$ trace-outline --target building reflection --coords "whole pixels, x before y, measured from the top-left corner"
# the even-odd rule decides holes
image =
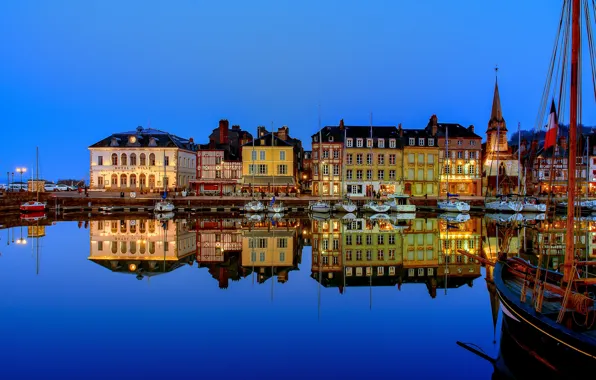
[[[311,277],[326,287],[337,287],[342,294],[348,286],[397,286],[400,290],[403,283],[425,283],[432,298],[436,297],[437,288],[452,288],[467,284],[471,286],[473,280],[480,276],[480,263],[457,252],[457,249],[463,249],[476,253],[481,247],[481,222],[477,218],[455,226],[449,226],[442,221],[435,218],[418,218],[399,223],[390,219],[374,220],[361,218],[352,220],[332,219],[322,221],[312,220],[312,256]]]
[[[114,272],[130,274],[134,275],[140,280],[144,278],[170,272],[186,264],[193,264],[197,245],[196,234],[191,231],[185,219],[162,221],[140,218],[139,219],[103,220],[90,221],[90,253],[89,260]]]
[[[302,248],[304,244],[302,231],[304,226],[300,219],[287,219],[275,220],[266,218],[260,221],[252,221],[240,218],[232,219],[197,219],[192,227],[197,236],[197,251],[196,258],[199,268],[207,268],[212,277],[217,280],[220,288],[225,289],[229,287],[229,281],[236,281],[250,277],[251,281],[261,284],[275,276],[280,284],[289,281],[291,271],[298,270],[298,266],[301,262]]]

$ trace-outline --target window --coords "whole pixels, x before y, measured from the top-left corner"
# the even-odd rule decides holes
[[[346,179],[348,180],[352,180],[352,170],[350,169],[351,170],[347,170],[346,173]]]
[[[362,260],[362,254],[361,250],[356,250],[356,260]]]
[[[373,175],[373,171],[370,169],[368,169],[366,173],[367,180],[372,180]]]
[[[130,164],[131,166],[135,166],[137,165],[136,160],[137,162],[136,158],[137,158],[135,153],[132,153],[130,156]]]
[[[281,161],[285,161],[286,159],[286,153],[285,151],[281,151],[279,152],[280,158]]]
[[[324,149],[322,153],[322,158],[324,159],[328,159],[329,157],[329,151],[328,149]]]
[[[352,235],[346,235],[346,245],[352,245]]]
[[[372,250],[366,250],[366,260],[368,261],[372,261]]]
[[[98,156],[98,164],[99,166],[103,166],[103,156]]]
[[[288,238],[278,238],[277,241],[277,248],[287,248],[288,246]]]
[[[262,252],[259,254],[259,258],[260,262],[264,262],[265,260],[265,254],[266,253]]]
[[[475,169],[475,165],[470,165],[469,168],[469,174],[474,175],[472,174],[476,174]]]
[[[169,156],[165,156],[164,159],[164,164],[165,166],[169,166]]]
[[[424,164],[425,158],[424,156],[426,155],[422,154],[418,154],[418,163],[420,164]]]
[[[118,164],[118,156],[115,152],[113,155],[112,153],[111,160],[112,162],[110,163],[114,166],[117,166]]]
[[[409,145],[411,146],[415,145],[415,138],[409,138]]]
[[[386,140],[382,139],[378,139],[377,141],[378,145],[378,148],[384,148],[384,141]]]
[[[427,157],[427,164],[431,165],[434,164],[434,155],[432,154],[428,154]]]
[[[463,169],[462,165],[457,165],[457,174],[461,174],[463,173]]]
[[[475,155],[476,152],[472,151],[473,152],[469,152],[469,157],[470,159],[474,159],[476,158]]]
[[[282,262],[285,261],[285,252],[280,252],[279,256],[279,260]]]
[[[267,174],[267,165],[263,164],[259,164],[258,167],[258,174]]]
[[[257,158],[257,153],[254,149],[251,153],[251,160],[255,161]]]
[[[444,167],[444,174],[450,174],[450,165],[448,164],[447,163]]]
[[[371,138],[367,138],[367,148],[372,148],[373,146],[373,139]]]
[[[356,235],[356,243],[357,245],[361,245],[362,243],[362,236],[360,235]]]
[[[335,164],[333,166],[333,175],[335,176],[339,176],[339,165]]]
[[[414,164],[415,162],[415,155],[413,153],[409,153],[408,156],[408,163],[410,164]]]
[[[396,176],[396,171],[394,170],[389,170],[389,178],[390,180],[394,180],[396,179],[395,174]]]
[[[259,153],[260,157],[259,157],[261,161],[265,160],[265,153],[267,152],[263,151],[260,151]]]
[[[367,245],[371,245],[372,243],[372,235],[366,235],[366,243]]]
[[[346,250],[346,261],[351,261],[352,259],[352,251],[350,250]]]
[[[356,141],[356,145],[358,148],[363,147],[363,139],[359,138]]]
[[[283,164],[282,165],[278,165],[277,170],[277,174],[283,175],[287,175],[288,173],[287,169],[287,165]]]
[[[470,146],[475,146],[476,145],[476,141],[472,140],[470,142]]]
[[[356,164],[358,165],[362,165],[363,161],[363,154],[357,154],[356,157]]]
[[[396,267],[393,266],[389,267],[389,275],[395,275],[395,268]]]
[[[396,140],[394,139],[390,139],[389,142],[389,147],[391,148],[395,148],[396,146]]]
[[[419,138],[418,140],[419,146],[423,146],[425,145],[424,142],[424,138]]]
[[[381,234],[377,236],[377,243],[380,244],[384,244],[384,236],[385,235]]]
[[[104,178],[100,176],[99,178],[98,176],[98,185],[99,187],[103,187],[104,185]]]
[[[461,146],[463,144],[462,140],[458,140],[457,143],[458,146]]]
[[[384,165],[385,159],[384,160],[385,156],[384,154],[378,154],[378,164],[380,165]]]
[[[389,249],[388,251],[388,255],[390,260],[395,260],[395,249]]]
[[[358,180],[362,180],[362,176],[363,172],[362,170],[357,170],[356,173],[356,179]]]
[[[156,164],[155,154],[153,153],[152,152],[149,156],[149,166],[155,166]]]
[[[367,153],[367,159],[366,157],[367,165],[372,165],[373,158],[373,154],[369,153],[368,155]]]
[[[384,170],[378,170],[378,180],[384,180]]]
[[[339,159],[339,155],[340,151],[336,149],[337,150],[333,150],[333,158],[335,159]]]
[[[347,157],[347,165],[351,165],[352,164],[353,156],[352,154],[348,154]]]
[[[428,146],[434,146],[434,140],[433,138],[429,138],[428,141]]]
[[[388,243],[391,244],[395,244],[395,235],[391,234],[392,235],[389,235],[388,239]]]
[[[353,140],[352,138],[348,138],[346,142],[346,146],[349,147],[353,147]]]
[[[389,164],[391,165],[395,165],[396,161],[396,155],[394,154],[390,154],[389,157]]]
[[[141,166],[145,166],[146,164],[146,156],[143,152],[140,156],[140,164]]]
[[[458,151],[457,153],[457,157],[458,159],[462,159],[463,157],[463,153],[462,151]]]
[[[323,175],[329,175],[329,166],[325,164],[325,165],[322,166],[323,171]]]

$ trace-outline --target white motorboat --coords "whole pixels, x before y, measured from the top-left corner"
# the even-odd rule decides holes
[[[348,214],[344,214],[341,219],[345,222],[350,222],[357,219],[356,215],[352,213],[346,213]]]
[[[261,214],[251,214],[247,216],[247,219],[252,222],[259,222],[263,220],[264,218],[265,217]]]
[[[283,212],[281,213],[269,213],[268,212],[267,217],[273,220],[279,220],[283,218],[284,216]]]
[[[415,205],[409,203],[410,195],[398,195],[396,196],[392,196],[390,201],[386,202],[385,204],[390,206],[390,210],[395,212],[402,213],[415,213],[416,209]]]
[[[162,213],[158,213],[155,215],[155,219],[159,221],[171,220],[172,219],[175,217],[175,213],[173,212],[166,212]]]
[[[357,205],[350,200],[348,199],[344,199],[334,204],[334,207],[335,211],[342,213],[352,213],[356,212],[358,208]]]
[[[382,221],[382,220],[389,221],[391,220],[391,217],[388,215],[383,213],[379,213],[373,215],[368,218],[369,220]]]
[[[437,206],[439,209],[447,212],[458,213],[465,213],[469,212],[470,208],[469,202],[462,201],[457,198],[450,197],[448,200],[438,201]]]
[[[154,207],[154,212],[157,213],[167,213],[172,212],[176,209],[173,203],[164,199],[157,202]]]
[[[363,205],[362,209],[364,212],[373,213],[386,213],[390,211],[390,206],[379,201],[370,200]]]
[[[275,214],[282,213],[282,215],[285,211],[285,208],[282,202],[275,202],[275,197],[273,197],[270,203],[267,207],[267,212],[272,213],[277,213]]]
[[[523,202],[517,199],[517,197],[513,195],[507,196],[499,195],[495,201],[485,202],[485,206],[486,210],[504,212],[511,212],[518,213],[523,210]]]
[[[329,202],[328,202],[320,200],[318,201],[312,202],[310,203],[308,208],[310,212],[317,213],[330,213],[331,209]]]
[[[470,220],[470,215],[466,213],[466,214],[462,213],[458,214],[448,213],[443,214],[439,215],[439,218],[443,219],[450,223],[462,223],[466,222]]]
[[[522,214],[518,213],[511,214],[499,213],[489,213],[484,215],[489,219],[494,220],[501,223],[505,223],[520,222],[524,220],[524,216]]]
[[[261,201],[255,200],[251,200],[253,201],[250,201],[244,205],[244,211],[247,212],[262,212],[266,209],[265,208]]]
[[[540,203],[538,199],[534,197],[525,197],[523,200],[523,207],[522,212],[537,213],[543,213],[547,211],[546,206],[546,204]]]

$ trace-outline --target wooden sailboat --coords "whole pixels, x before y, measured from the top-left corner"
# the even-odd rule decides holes
[[[34,213],[38,215],[44,213],[47,207],[46,202],[41,202],[39,199],[39,190],[40,186],[39,181],[39,159],[38,148],[36,148],[36,179],[35,183],[36,197],[36,201],[29,201],[24,203],[20,205],[20,209],[21,213]],[[33,181],[30,182],[33,184]]]
[[[541,254],[537,267],[520,258],[506,258],[502,254],[495,265],[494,276],[495,285],[502,305],[503,315],[503,323],[508,331],[522,339],[521,344],[540,348],[543,358],[564,374],[577,373],[577,369],[587,369],[596,368],[596,312],[594,296],[596,292],[596,278],[583,276],[583,268],[596,265],[594,261],[590,262],[580,260],[575,248],[575,185],[577,145],[576,133],[578,122],[578,110],[581,103],[578,83],[580,40],[580,12],[583,4],[588,13],[590,7],[581,0],[564,0],[559,32],[565,38],[571,35],[570,81],[570,109],[568,179],[569,191],[568,195],[566,229],[566,243],[563,273],[551,271],[541,268]],[[589,42],[591,37],[588,30]]]
[[[526,213],[545,213],[547,209],[546,204],[542,203],[535,197],[528,197],[527,195],[525,183],[526,179],[524,174],[524,188],[522,204],[522,208],[521,212]],[[518,187],[519,192],[521,188],[521,142],[520,123],[518,123]]]
[[[465,213],[469,212],[470,208],[470,204],[466,202],[461,200],[454,194],[449,194],[449,174],[451,170],[449,167],[446,174],[446,183],[447,187],[446,194],[446,200],[438,201],[437,204],[438,208],[443,211],[453,213]],[[445,129],[445,161],[448,165],[449,156],[448,143],[448,126]]]

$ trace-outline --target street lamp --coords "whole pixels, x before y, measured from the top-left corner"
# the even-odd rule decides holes
[[[26,172],[27,169],[24,167],[20,167],[16,168],[16,170],[19,174],[20,172],[20,185],[21,187],[20,191],[22,189],[22,185],[23,173]]]

